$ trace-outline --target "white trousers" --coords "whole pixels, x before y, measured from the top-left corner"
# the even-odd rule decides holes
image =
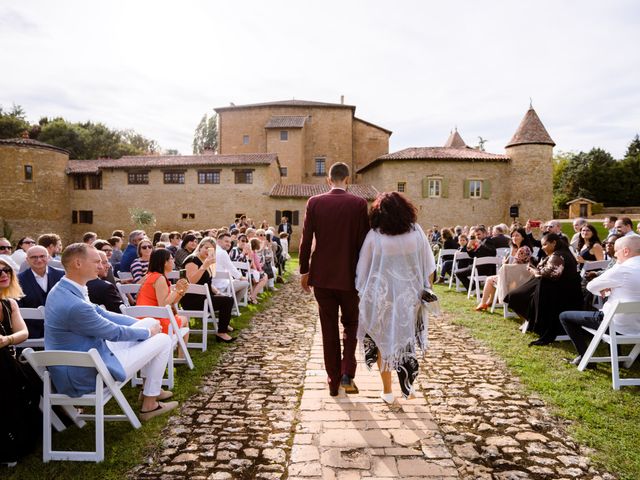
[[[148,339],[140,342],[136,341],[130,342],[106,342],[108,347],[118,360],[129,377],[139,371],[142,377],[146,379],[144,383],[143,395],[152,397],[160,394],[162,386],[162,381],[172,350],[172,343],[170,337],[162,332]],[[139,326],[149,328],[159,321],[153,318],[145,318],[139,321]]]
[[[237,299],[241,299],[244,298],[245,294],[247,291],[249,287],[249,282],[246,280],[233,280],[233,284],[236,296]]]

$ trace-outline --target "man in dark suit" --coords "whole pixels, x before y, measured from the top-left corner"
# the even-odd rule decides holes
[[[48,294],[52,289],[64,275],[64,271],[50,266],[48,266],[49,256],[47,249],[42,246],[34,246],[28,249],[26,258],[29,268],[18,275],[19,282],[25,296],[18,301],[19,306],[23,308],[37,308],[45,305]],[[44,336],[44,324],[42,320],[37,320],[25,319],[29,332],[30,338],[40,338]]]
[[[91,303],[104,306],[106,310],[116,313],[121,313],[120,307],[123,303],[122,299],[119,294],[117,288],[110,282],[106,280],[109,271],[110,265],[109,261],[105,252],[98,250],[100,257],[100,265],[98,269],[98,278],[88,281],[86,285]]]
[[[291,238],[292,234],[292,227],[287,216],[283,216],[281,220],[281,222],[278,226],[278,234],[283,232],[289,234],[289,238]]]
[[[477,226],[470,234],[467,246],[467,252],[471,258],[492,257],[496,256],[496,248],[487,233],[486,228],[482,226]],[[469,278],[471,274],[472,265],[458,270],[454,273],[468,291],[469,285]],[[478,275],[496,275],[496,270],[494,265],[482,265],[478,267]]]
[[[346,192],[350,171],[345,163],[335,163],[330,169],[328,183],[331,187],[330,192],[312,197],[308,200],[299,252],[301,283],[303,290],[308,293],[313,289],[318,305],[323,338],[324,361],[331,395],[336,396],[341,385],[348,393],[357,393],[357,388],[353,382],[356,369],[355,351],[357,342],[358,312],[359,299],[355,286],[355,274],[359,252],[369,228],[366,200]],[[339,310],[344,331],[344,348],[341,356],[339,330]],[[315,246],[312,254],[312,245],[315,238]]]

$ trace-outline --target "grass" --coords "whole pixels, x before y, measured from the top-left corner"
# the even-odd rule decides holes
[[[454,323],[466,327],[474,337],[480,340],[506,361],[508,368],[519,377],[527,390],[536,393],[547,402],[556,415],[570,421],[569,430],[575,440],[596,450],[592,458],[608,470],[626,480],[640,479],[640,414],[639,387],[624,387],[619,392],[612,389],[610,367],[606,364],[599,365],[597,370],[581,372],[563,362],[562,357],[575,357],[575,349],[570,342],[554,343],[552,347],[528,348],[527,343],[536,337],[531,334],[522,335],[518,330],[519,321],[513,318],[504,319],[501,314],[477,313],[470,310],[474,303],[462,294],[451,291],[442,286],[435,286],[444,311],[451,314]],[[640,369],[636,363],[629,374],[636,377],[640,376]],[[628,372],[622,369],[623,375]]]
[[[596,219],[598,220],[591,219],[590,224],[594,226],[597,230],[600,241],[603,242],[607,238],[608,234],[608,230],[604,228],[603,223],[601,219]],[[561,225],[562,231],[571,241],[571,239],[575,233],[572,222],[562,222]]]
[[[161,432],[167,423],[169,416],[161,416],[143,424],[142,429],[136,430],[127,422],[105,422],[105,459],[102,463],[54,461],[46,464],[42,462],[42,453],[40,449],[20,461],[17,466],[11,469],[0,467],[0,478],[8,480],[51,479],[64,479],[83,478],[83,480],[96,479],[122,479],[131,468],[144,462],[160,445],[162,439]],[[176,382],[173,390],[175,399],[182,403],[197,391],[202,379],[215,368],[227,345],[210,341],[206,353],[199,350],[190,350],[195,367],[192,371],[185,365],[177,366]],[[82,429],[72,426],[60,433],[54,433],[53,448],[57,450],[83,450],[94,448],[95,428],[91,421]],[[232,319],[235,332],[240,332],[250,325],[252,317],[270,306],[273,292],[264,292],[260,304],[241,308],[241,315]],[[135,411],[138,407],[138,389],[127,386],[122,390]],[[107,406],[107,413],[121,413],[112,399]],[[297,269],[297,259],[293,258],[287,265],[287,271],[291,272]]]

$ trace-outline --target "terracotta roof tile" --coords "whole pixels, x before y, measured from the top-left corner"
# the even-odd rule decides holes
[[[543,144],[555,146],[555,142],[551,138],[534,109],[530,108],[525,115],[520,124],[517,130],[506,147],[527,144]]]
[[[277,153],[253,153],[251,154],[217,155],[213,154],[164,156],[126,156],[119,159],[75,160],[68,161],[67,173],[98,173],[100,169],[158,168],[167,167],[188,167],[193,166],[204,167],[246,165],[268,165],[277,160]]]
[[[304,107],[337,108],[348,108],[355,111],[356,106],[341,104],[301,100],[291,100],[279,101],[260,103],[240,105],[232,105],[224,107],[220,107],[213,109],[217,112],[238,109],[268,107],[276,107],[280,106],[289,107]]]
[[[306,198],[316,195],[327,193],[331,188],[325,184],[275,184],[272,189],[269,195],[273,197],[283,197]],[[367,200],[372,200],[376,198],[379,192],[372,185],[353,184],[348,186],[347,190],[351,193]]]
[[[288,116],[280,115],[278,116],[272,116],[265,126],[266,129],[275,128],[303,128],[307,117],[305,116]]]
[[[467,146],[460,135],[456,129],[451,133],[444,146],[446,148],[464,148]]]
[[[23,147],[34,148],[41,148],[53,150],[63,153],[68,154],[70,153],[67,150],[59,147],[35,140],[26,138],[13,138],[11,139],[0,139],[0,144],[11,145]]]
[[[360,173],[377,164],[385,161],[408,160],[464,161],[499,162],[509,162],[510,158],[506,155],[500,154],[495,154],[477,150],[469,147],[461,148],[433,147],[412,147],[385,155],[379,157],[356,171]]]

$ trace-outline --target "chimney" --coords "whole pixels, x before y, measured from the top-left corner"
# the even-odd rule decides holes
[[[344,95],[341,95],[340,99],[340,103],[343,104],[344,104]]]

